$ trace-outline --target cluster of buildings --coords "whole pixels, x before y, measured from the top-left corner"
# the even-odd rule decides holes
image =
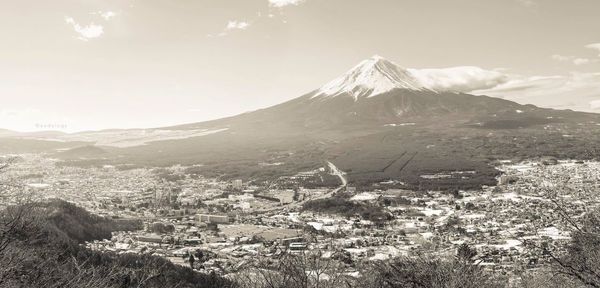
[[[28,154],[23,160],[1,176],[7,179],[21,178],[22,187],[40,199],[59,198],[76,203],[99,215],[141,219],[146,225],[145,230],[115,233],[112,238],[88,243],[89,248],[123,253],[149,253],[165,257],[179,264],[186,265],[190,255],[196,255],[196,269],[230,274],[259,259],[268,258],[275,259],[282,253],[300,253],[306,250],[321,250],[323,257],[335,258],[345,263],[350,271],[365,261],[377,261],[402,256],[418,255],[424,252],[452,256],[461,244],[466,243],[477,249],[482,264],[506,273],[517,273],[523,269],[544,264],[546,260],[540,251],[530,247],[542,246],[558,250],[570,239],[569,227],[561,213],[555,213],[558,204],[576,220],[586,211],[597,208],[599,196],[594,193],[600,188],[600,163],[575,161],[504,163],[499,167],[504,173],[498,180],[498,185],[479,190],[450,193],[439,191],[420,192],[398,189],[375,191],[358,191],[355,187],[302,189],[302,179],[327,171],[318,170],[283,179],[287,187],[263,187],[238,180],[226,181],[185,176],[185,167],[169,167],[167,172],[180,175],[174,182],[160,179],[153,170],[143,168],[123,170],[110,166],[90,168],[60,167],[54,160]],[[301,205],[312,199],[321,199],[332,196],[337,191],[352,202],[381,207],[390,217],[385,223],[374,223],[357,215],[339,215],[306,211]],[[424,175],[423,177],[447,177],[436,175]],[[473,175],[476,171],[461,172]],[[450,177],[459,172],[449,172]]]

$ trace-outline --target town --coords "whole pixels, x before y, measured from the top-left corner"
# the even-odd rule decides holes
[[[361,191],[347,182],[346,176],[329,161],[322,168],[279,179],[270,183],[248,183],[239,179],[224,181],[189,173],[190,167],[177,166],[157,168],[127,168],[110,166],[78,168],[61,165],[58,161],[38,154],[9,155],[17,159],[1,177],[4,183],[13,183],[2,202],[6,205],[58,198],[74,203],[95,214],[116,219],[138,219],[144,224],[144,230],[115,232],[111,239],[91,241],[85,245],[93,250],[158,255],[180,265],[192,265],[195,270],[227,275],[263,259],[275,258],[283,253],[301,253],[307,250],[322,252],[320,257],[336,259],[345,265],[346,274],[358,273],[356,269],[361,263],[388,259],[400,256],[416,256],[426,251],[441,255],[452,255],[461,244],[468,244],[481,254],[480,264],[505,274],[516,275],[526,269],[543,266],[547,262],[541,250],[525,249],[529,246],[541,246],[559,250],[569,239],[569,223],[563,217],[575,218],[598,206],[598,196],[591,191],[600,187],[600,162],[547,159],[514,162],[510,160],[499,161],[497,168],[503,172],[495,186],[469,191],[414,191],[399,189]],[[467,177],[477,171],[449,171],[445,173],[421,175],[424,179],[458,173]],[[332,187],[314,185],[325,178],[336,179],[338,183]],[[349,209],[343,210],[329,206],[340,203]]]

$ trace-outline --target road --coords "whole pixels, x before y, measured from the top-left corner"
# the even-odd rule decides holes
[[[342,171],[330,161],[327,161],[329,168],[332,170],[333,174],[339,177],[342,183],[342,187],[341,185],[337,190],[338,190],[346,186],[347,184],[347,180],[344,172]]]
[[[333,175],[338,176],[341,182],[341,185],[334,189],[329,192],[314,198],[308,199],[302,201],[296,202],[283,206],[273,207],[265,209],[254,211],[253,213],[259,214],[264,213],[287,209],[287,210],[296,209],[300,208],[306,202],[311,200],[322,199],[330,197],[334,194],[343,189],[347,186],[347,182],[346,173],[341,170],[331,162],[327,160],[327,163]]]

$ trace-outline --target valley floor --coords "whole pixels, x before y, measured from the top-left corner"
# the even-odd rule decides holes
[[[23,160],[1,175],[2,181],[17,183],[2,203],[16,203],[22,199],[25,191],[29,200],[60,198],[85,208],[97,214],[117,219],[139,219],[145,223],[145,230],[113,233],[112,239],[96,240],[85,244],[94,250],[159,255],[181,265],[189,265],[189,255],[197,255],[196,270],[232,275],[267,258],[274,262],[287,252],[298,254],[320,251],[320,257],[343,263],[345,274],[359,276],[361,267],[368,263],[405,256],[416,257],[425,253],[451,258],[463,243],[477,250],[478,264],[517,278],[525,270],[546,267],[550,260],[540,247],[560,254],[571,238],[572,227],[569,219],[576,221],[586,212],[598,208],[600,195],[596,193],[600,187],[600,163],[565,160],[554,163],[503,161],[497,186],[467,191],[436,191],[420,192],[398,189],[362,191],[346,185],[342,171],[333,165],[303,175],[318,177],[323,173],[330,173],[342,179],[342,185],[336,188],[288,189],[284,187],[252,185],[239,180],[227,181],[184,175],[185,167],[121,170],[108,166],[97,168],[77,168],[57,166],[54,160],[35,155],[22,155]],[[355,210],[323,206],[323,201],[327,203],[346,203]],[[444,177],[439,175],[424,175],[428,177]],[[313,210],[319,202],[320,211]]]

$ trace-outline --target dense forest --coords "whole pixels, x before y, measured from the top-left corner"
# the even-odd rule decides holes
[[[334,214],[346,217],[352,217],[357,215],[366,220],[370,220],[375,222],[379,222],[391,219],[391,215],[382,208],[381,206],[352,201],[346,198],[339,196],[334,196],[334,197],[322,199],[312,200],[305,203],[302,208],[303,211],[311,211],[319,213]]]

